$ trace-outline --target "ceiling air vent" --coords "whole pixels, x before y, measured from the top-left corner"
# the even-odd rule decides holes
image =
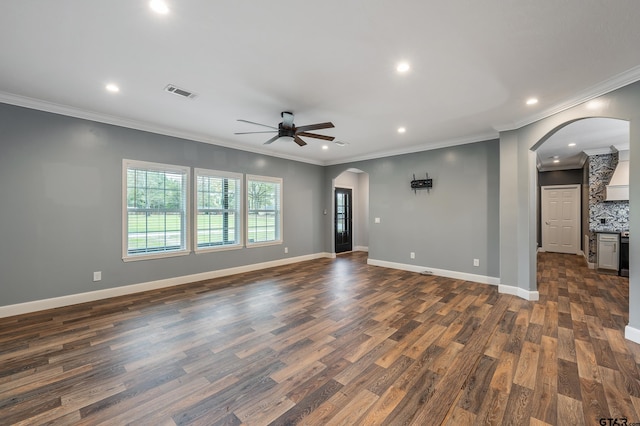
[[[172,93],[185,98],[192,99],[198,96],[194,93],[178,87],[174,85],[170,84],[165,87],[165,91]]]

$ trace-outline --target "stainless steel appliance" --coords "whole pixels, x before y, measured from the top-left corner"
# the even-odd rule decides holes
[[[623,231],[620,235],[620,247],[619,254],[620,252],[619,267],[619,275],[622,276],[629,277],[629,231]]]

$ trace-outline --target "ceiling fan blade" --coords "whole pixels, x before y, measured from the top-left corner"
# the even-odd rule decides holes
[[[332,141],[336,138],[335,137],[318,134],[303,132],[299,132],[295,134],[302,136],[309,137],[326,140],[328,141]]]
[[[279,134],[275,136],[270,139],[263,144],[267,145],[270,144],[280,138]]]
[[[302,147],[302,146],[306,145],[306,142],[303,140],[302,140],[297,134],[293,136],[294,140],[298,145]]]
[[[247,132],[241,132],[233,133],[236,135],[248,134],[265,133],[276,133],[279,131],[275,130],[271,130],[273,131],[265,131]]]
[[[303,132],[311,130],[317,130],[321,129],[332,128],[334,127],[333,123],[329,122],[324,122],[326,123],[320,123],[309,125],[301,126],[296,128],[297,132]]]
[[[277,130],[277,128],[272,126],[263,124],[250,121],[242,119],[238,119],[237,121],[247,123],[261,126],[266,127]]]

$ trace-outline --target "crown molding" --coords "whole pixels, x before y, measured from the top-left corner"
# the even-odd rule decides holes
[[[586,150],[582,151],[588,156],[600,155],[613,153],[616,152],[609,147],[605,148],[601,148]]]
[[[588,158],[588,156],[584,151],[580,153],[580,158],[575,162],[571,165],[567,166],[568,165],[560,165],[562,164],[556,165],[552,164],[543,166],[541,163],[537,162],[537,168],[539,172],[544,172],[564,170],[569,170],[582,169],[584,165]]]
[[[0,92],[0,103],[4,103],[46,112],[123,127],[158,134],[205,143],[248,152],[279,158],[322,166],[325,165],[322,161],[318,161],[291,155],[276,153],[262,149],[235,145],[231,143],[218,140],[202,134],[184,131],[167,127],[160,126],[149,123],[77,108],[46,101],[4,92]]]
[[[430,144],[423,144],[402,149],[388,150],[365,155],[330,161],[326,162],[325,165],[329,166],[369,160],[394,156],[439,149],[454,146],[487,141],[495,139],[498,139],[499,135],[495,132],[488,133],[472,136],[452,139]]]
[[[626,151],[630,150],[630,143],[625,143],[623,144],[616,144],[611,146],[612,151],[618,152],[622,151]]]
[[[494,129],[499,132],[515,130],[551,116],[611,92],[640,80],[640,65],[639,65],[602,82],[588,88],[579,93],[566,101],[551,107],[545,110],[527,117],[521,120],[510,123],[493,126]]]

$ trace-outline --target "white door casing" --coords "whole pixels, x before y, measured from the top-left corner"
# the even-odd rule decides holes
[[[542,246],[543,250],[550,252],[577,254],[580,250],[580,185],[556,185],[552,186],[542,186],[542,193],[541,206]]]

